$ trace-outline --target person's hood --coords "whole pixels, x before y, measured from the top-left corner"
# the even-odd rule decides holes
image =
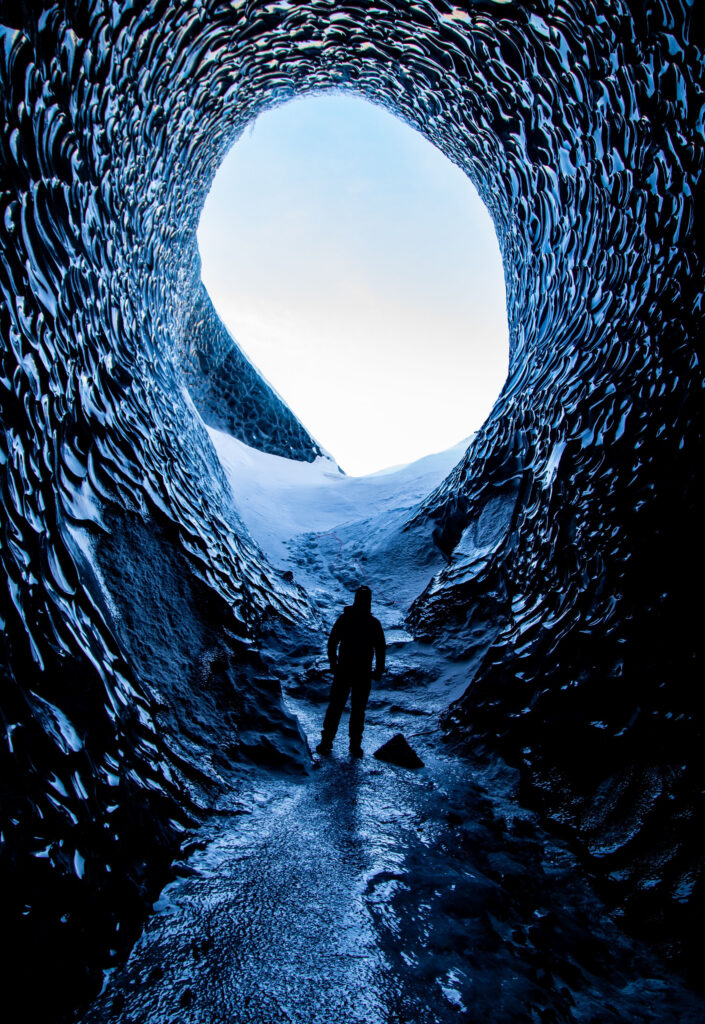
[[[371,616],[371,612],[359,606],[354,605],[345,606],[343,613],[344,615],[348,616],[364,618]]]

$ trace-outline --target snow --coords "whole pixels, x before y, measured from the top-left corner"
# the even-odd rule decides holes
[[[361,522],[373,515],[388,514],[414,507],[443,481],[464,454],[471,438],[466,438],[446,451],[426,456],[412,463],[360,477],[345,476],[332,459],[323,457],[309,464],[261,452],[217,429],[207,428],[230,483],[238,510],[252,537],[276,566],[288,566],[287,542],[298,535],[329,532],[335,528]]]

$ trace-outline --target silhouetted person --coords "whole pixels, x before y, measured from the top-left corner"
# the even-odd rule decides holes
[[[349,725],[350,754],[354,757],[363,757],[361,746],[366,708],[370,692],[372,678],[379,680],[384,672],[386,647],[385,638],[380,622],[371,613],[371,590],[366,586],[360,586],[356,591],[353,605],[346,607],[332,628],[328,641],[328,657],[334,676],[322,731],[322,738],[316,749],[320,754],[329,754],[349,695],[351,695],[351,707]]]

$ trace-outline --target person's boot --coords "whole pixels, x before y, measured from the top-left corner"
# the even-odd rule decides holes
[[[316,747],[316,752],[323,756],[329,756],[332,752],[332,745],[328,740],[327,742],[323,737]]]
[[[350,744],[350,756],[355,759],[359,759],[363,758],[364,752],[361,746]]]

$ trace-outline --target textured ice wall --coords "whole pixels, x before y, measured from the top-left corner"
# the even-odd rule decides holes
[[[425,504],[424,513],[437,521],[437,540],[452,559],[412,611],[417,629],[439,638],[462,656],[492,632],[496,636],[470,689],[445,718],[454,737],[483,736],[521,766],[525,794],[581,839],[583,852],[634,925],[678,947],[702,914],[703,810],[701,606],[692,589],[703,576],[702,432],[703,247],[696,234],[702,200],[703,136],[702,16],[690,3],[534,4],[507,7],[493,43],[507,60],[500,77],[517,91],[508,108],[494,90],[485,108],[502,151],[510,222],[503,236],[512,340],[509,380],[485,427],[453,474]],[[683,954],[697,957],[686,937]]]
[[[195,222],[208,181],[185,142],[198,149],[189,102],[194,80],[185,74],[185,95],[169,84],[170,51],[181,37],[155,13],[99,4],[66,6],[3,6],[0,39],[2,289],[1,326],[2,591],[0,600],[3,646],[2,834],[0,852],[6,927],[14,936],[5,989],[22,999],[45,998],[54,1013],[94,966],[122,948],[165,874],[187,807],[237,759],[302,758],[302,741],[251,646],[255,623],[273,614],[299,618],[307,609],[301,592],[266,567],[232,508],[229,488],[178,369],[180,346],[193,301]]]
[[[199,282],[192,311],[183,333],[181,363],[189,393],[206,424],[228,433],[254,448],[288,458],[311,462],[323,453],[289,409],[254,368],[218,317],[205,287]]]
[[[101,845],[110,835],[134,892],[157,848],[170,846],[168,814],[154,806],[175,758],[189,758],[179,725],[185,693],[177,692],[160,728],[159,698],[188,654],[177,625],[191,613],[187,637],[197,643],[200,683],[219,710],[241,675],[259,674],[251,645],[261,616],[303,614],[302,595],[264,565],[232,511],[226,486],[183,385],[179,355],[194,302],[193,238],[199,212],[219,160],[257,111],[306,90],[345,87],[384,104],[420,130],[471,175],[494,217],[506,268],[512,356],[507,387],[467,458],[426,508],[453,563],[414,609],[417,628],[470,650],[476,633],[498,632],[479,679],[451,717],[460,735],[470,721],[524,764],[526,777],[544,791],[547,808],[599,840],[594,856],[617,856],[612,875],[626,874],[661,907],[686,906],[695,885],[694,844],[678,827],[695,828],[693,791],[702,771],[693,709],[694,637],[680,573],[698,566],[701,496],[696,482],[701,432],[702,253],[695,242],[695,203],[702,167],[702,88],[695,8],[688,0],[479,0],[475,2],[246,2],[163,0],[136,4],[79,1],[3,4],[0,34],[2,297],[2,527],[5,744],[2,757],[10,824],[3,832],[3,873],[18,879],[16,909],[30,935],[60,936],[68,963],[85,933],[72,908],[103,890],[111,858]],[[645,870],[634,872],[632,837],[649,831]],[[167,829],[154,840],[138,828],[144,813]],[[660,842],[666,867],[654,876]],[[242,706],[225,716],[235,729]]]

